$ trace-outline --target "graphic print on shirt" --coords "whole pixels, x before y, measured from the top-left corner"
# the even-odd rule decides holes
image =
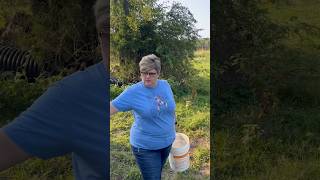
[[[154,99],[156,102],[158,112],[159,112],[164,109],[168,107],[168,105],[166,101],[163,97],[159,96],[155,96]]]

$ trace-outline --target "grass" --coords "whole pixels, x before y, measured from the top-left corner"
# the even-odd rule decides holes
[[[210,97],[210,51],[195,51],[195,57],[192,61],[192,66],[198,71],[191,81],[192,85],[192,89],[189,94],[180,95],[175,97],[177,107],[176,112],[178,125],[177,126],[177,132],[181,132],[186,134],[189,136],[191,145],[191,166],[186,172],[176,173],[170,170],[169,163],[166,163],[162,175],[163,179],[209,179],[210,153],[210,148],[209,144],[210,140],[210,122]],[[131,125],[133,122],[133,118],[130,112],[119,113],[112,117],[110,122],[111,142],[111,179],[141,179],[141,174],[135,162],[134,157],[131,151],[129,143],[129,132]],[[173,89],[174,93],[180,91],[180,89]]]
[[[6,170],[7,171],[0,172],[0,179],[5,179],[24,180],[28,179],[29,180],[53,180],[51,179],[58,180],[73,180],[74,178],[72,173],[71,158],[70,156],[65,156],[61,157],[53,158],[49,160],[43,160],[34,158],[26,161],[13,167]]]
[[[212,176],[216,179],[259,180],[297,180],[320,179],[320,171],[319,167],[320,157],[320,127],[319,116],[320,112],[319,105],[307,103],[296,103],[297,99],[294,98],[290,99],[288,94],[287,101],[280,101],[278,107],[261,118],[257,118],[259,113],[259,107],[254,104],[238,104],[236,109],[228,110],[215,117],[215,124],[212,128],[214,135],[212,139],[214,145],[213,154],[213,172]],[[300,0],[292,0],[293,5],[275,4],[264,4],[269,11],[271,19],[280,24],[288,23],[291,17],[296,16],[299,21],[308,23],[312,25],[320,27],[320,15],[316,12],[320,7],[319,1],[309,0],[304,1]],[[302,34],[302,40],[294,36],[290,36],[284,41],[287,47],[295,49],[302,54],[319,54],[319,50],[316,45],[320,43],[320,36],[315,34]],[[303,92],[300,88],[303,84],[307,84],[308,79],[302,79],[296,82],[297,86],[292,86],[292,91],[302,91],[298,95],[302,94],[298,102],[312,102],[303,97]],[[312,95],[314,100],[319,94],[319,80],[307,91],[316,91]],[[301,62],[310,60],[302,57]],[[314,61],[320,61],[316,57]],[[307,69],[303,73],[308,74]]]
[[[214,177],[217,179],[271,179],[320,179],[320,170],[318,169],[320,157],[319,142],[319,133],[320,123],[318,122],[319,110],[313,110],[301,108],[289,109],[283,106],[278,112],[274,112],[266,117],[262,122],[251,123],[245,121],[245,114],[249,114],[249,108],[223,116],[223,120],[227,123],[220,123],[220,126],[226,126],[215,129],[215,134],[213,139],[214,143]],[[269,126],[263,126],[265,122]]]
[[[318,51],[320,46],[320,38],[319,34],[320,34],[319,30],[320,26],[320,17],[318,14],[318,10],[320,6],[320,2],[316,0],[291,0],[293,3],[290,5],[286,5],[282,3],[278,4],[266,3],[262,6],[268,10],[271,20],[279,24],[294,24],[305,23],[309,25],[301,25],[300,28],[314,27],[312,31],[307,32],[299,31],[302,36],[298,36],[296,33],[292,33],[288,39],[285,42],[288,46],[294,48],[308,52],[313,51]]]

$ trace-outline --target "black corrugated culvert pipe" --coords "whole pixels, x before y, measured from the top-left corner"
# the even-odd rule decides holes
[[[0,72],[10,71],[13,72],[17,72],[17,71],[26,73],[26,78],[27,78],[29,82],[34,82],[36,77],[40,76],[40,68],[38,64],[32,57],[28,51],[23,51],[16,48],[3,45],[0,45]],[[115,78],[110,76],[110,84],[117,84],[119,87],[123,84],[120,82]]]
[[[28,79],[32,79],[38,76],[39,76],[40,73],[38,64],[33,60],[30,54],[26,51],[22,51],[16,48],[7,46],[0,46],[0,71],[12,71],[16,72],[17,71],[25,71]]]

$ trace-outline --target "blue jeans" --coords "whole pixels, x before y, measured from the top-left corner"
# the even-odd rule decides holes
[[[165,148],[157,150],[149,150],[135,147],[131,145],[132,151],[135,157],[137,163],[142,174],[144,180],[159,180],[161,179],[161,175],[162,169],[167,159],[171,149],[171,145]]]

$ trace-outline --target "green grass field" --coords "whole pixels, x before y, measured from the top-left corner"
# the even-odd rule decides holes
[[[192,85],[192,92],[189,94],[184,94],[179,96],[175,95],[175,99],[177,107],[176,111],[177,119],[177,132],[181,132],[186,134],[189,136],[191,145],[191,166],[187,171],[180,173],[171,172],[168,161],[163,171],[163,179],[209,179],[210,163],[210,111],[210,51],[196,51],[195,57],[192,61],[192,66],[198,71],[191,81]],[[133,122],[133,118],[130,112],[119,113],[112,117],[110,122],[111,142],[111,179],[141,179],[141,175],[135,161],[129,145],[129,132],[131,125]],[[177,88],[173,89],[175,94],[182,94],[180,93],[176,93],[183,90]]]
[[[310,52],[318,51],[320,42],[320,31],[319,33],[320,25],[320,16],[318,12],[320,6],[320,2],[316,0],[288,0],[293,3],[289,5],[282,3],[278,4],[274,4],[268,3],[263,4],[263,8],[267,9],[269,13],[269,17],[275,22],[279,24],[285,24],[287,25],[297,23],[297,24],[302,23],[301,28],[311,29],[314,28],[314,29],[307,33],[300,31],[301,36],[299,36],[295,33],[293,33],[289,36],[285,42],[289,47],[294,48],[301,51]]]
[[[254,105],[239,105],[240,108],[223,113],[215,119],[214,136],[212,139],[214,146],[213,172],[212,176],[216,179],[231,180],[231,179],[244,180],[307,180],[320,179],[320,124],[319,119],[320,110],[318,104],[300,104],[295,102],[310,102],[304,95],[310,94],[311,99],[316,99],[319,94],[319,81],[315,81],[306,90],[302,89],[309,83],[307,79],[303,78],[296,82],[292,82],[297,86],[292,86],[292,92],[296,93],[300,99],[288,95],[287,100],[279,103],[279,107],[268,114],[262,119],[257,118],[258,111],[258,107]],[[275,22],[282,24],[287,24],[292,17],[296,17],[299,21],[308,23],[312,25],[320,27],[320,15],[318,11],[320,8],[320,1],[310,0],[291,0],[292,4],[286,5],[282,3],[278,4],[263,4],[269,11],[271,19]],[[314,62],[319,62],[318,56],[319,52],[320,36],[316,34],[302,34],[301,38],[296,36],[289,36],[284,42],[287,47],[294,49],[302,54],[301,65]],[[302,58],[312,54],[312,59]],[[304,72],[307,78],[308,71],[304,70]]]

